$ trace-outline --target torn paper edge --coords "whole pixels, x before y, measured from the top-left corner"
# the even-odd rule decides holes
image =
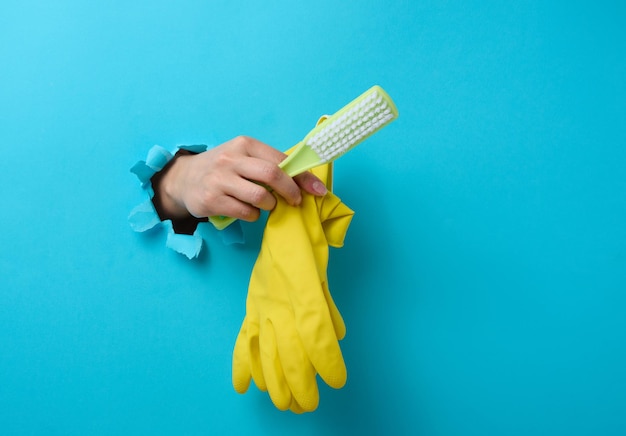
[[[204,145],[179,145],[173,153],[158,145],[154,145],[149,151],[145,160],[138,161],[130,170],[139,179],[141,186],[148,198],[143,202],[132,209],[128,217],[129,224],[135,232],[144,232],[154,229],[163,229],[167,232],[166,247],[184,255],[189,259],[198,258],[203,246],[203,239],[199,230],[199,225],[193,235],[175,233],[170,220],[161,221],[152,201],[154,193],[151,183],[152,176],[163,169],[180,148],[195,153],[200,153],[206,151],[208,147]],[[223,243],[227,245],[244,243],[243,229],[238,221],[219,232]]]

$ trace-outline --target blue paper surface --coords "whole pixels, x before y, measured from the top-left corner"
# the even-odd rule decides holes
[[[387,435],[626,435],[626,179],[623,171],[626,160],[626,10],[623,2],[538,2],[366,0],[299,2],[180,1],[92,2],[24,0],[0,3],[0,187],[0,433],[8,435],[382,434]],[[167,243],[193,254],[199,239],[168,241],[168,231],[142,208],[137,210],[138,234],[129,226],[128,213],[150,197],[129,169],[140,160],[136,175],[149,180],[148,152],[156,143],[170,153],[180,144],[216,144],[247,134],[284,151],[300,140],[322,114],[332,113],[373,84],[381,84],[401,110],[399,119],[335,163],[334,192],[356,213],[342,249],[330,251],[329,287],[348,327],[342,346],[349,382],[341,391],[321,387],[320,408],[312,415],[281,414],[254,386],[245,396],[233,392],[230,373],[232,347],[245,312],[246,289],[262,233],[262,223],[239,223],[246,241],[200,226],[203,247],[192,261],[166,247]],[[154,167],[162,165],[166,155],[155,155]],[[243,242],[227,246],[222,239]]]

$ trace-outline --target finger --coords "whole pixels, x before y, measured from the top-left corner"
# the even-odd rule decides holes
[[[283,369],[277,348],[275,332],[271,321],[267,320],[261,331],[259,342],[261,361],[263,372],[267,386],[267,390],[273,403],[279,410],[283,411],[288,409],[292,402],[292,395],[284,375]]]
[[[345,237],[355,212],[348,207],[337,197],[331,194],[324,197],[320,200],[319,214],[325,236],[329,246],[339,248],[343,246]]]
[[[242,159],[238,162],[236,170],[241,177],[261,183],[269,187],[286,200],[291,206],[300,204],[301,200],[301,193],[299,185],[275,164],[269,161],[252,157],[246,159]]]
[[[236,392],[244,394],[248,390],[251,378],[250,365],[247,341],[247,326],[245,318],[236,340],[233,353],[232,368],[232,383]]]
[[[330,312],[325,300],[319,281],[318,284],[310,283],[306,289],[302,289],[302,292],[293,292],[291,295],[293,299],[293,305],[296,310],[296,323],[303,345],[312,364],[326,384],[334,388],[341,388],[347,381],[347,372]]]
[[[289,410],[296,414],[302,414],[306,412],[306,410],[305,410],[300,406],[295,398],[293,398]]]
[[[236,199],[253,206],[257,209],[272,210],[276,204],[276,198],[265,187],[244,178],[239,178],[233,180],[229,186],[225,187],[225,192]]]
[[[243,136],[234,139],[243,149],[247,155],[256,158],[273,163],[273,164],[277,165],[284,160],[287,156],[286,154],[254,138]]]
[[[332,321],[336,336],[338,340],[342,340],[345,336],[346,332],[346,328],[345,323],[342,316],[337,307],[331,295],[328,287],[327,282],[322,282],[322,286],[327,304]]]
[[[216,203],[214,209],[220,211],[217,215],[226,216],[239,219],[250,222],[256,221],[260,215],[260,210],[252,205],[242,201],[230,195],[223,195]]]
[[[260,333],[258,324],[250,322],[248,322],[247,331],[247,344],[251,375],[258,389],[262,391],[267,391],[267,387],[262,368],[261,361],[259,343],[259,337]]]
[[[316,373],[307,355],[297,331],[294,318],[290,317],[281,324],[281,328],[275,330],[278,352],[284,375],[293,397],[304,411],[313,411],[318,407],[319,401],[319,394],[316,377]]]
[[[347,370],[331,319],[326,319],[317,321],[313,318],[308,320],[307,324],[301,332],[302,340],[310,360],[315,369],[326,384],[334,388],[338,389],[344,386],[347,380]]]

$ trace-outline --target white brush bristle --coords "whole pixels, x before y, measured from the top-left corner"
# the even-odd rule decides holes
[[[325,122],[320,130],[307,140],[306,144],[316,152],[324,163],[329,162],[348,151],[355,145],[394,119],[395,115],[384,98],[374,91],[358,102],[349,107],[347,111],[337,117],[333,117]]]

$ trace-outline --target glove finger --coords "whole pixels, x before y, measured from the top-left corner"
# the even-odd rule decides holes
[[[278,409],[283,411],[288,409],[292,402],[292,395],[284,374],[277,347],[275,332],[271,321],[267,320],[265,323],[261,332],[259,344],[263,372],[271,400]]]
[[[306,410],[305,410],[300,406],[295,398],[293,398],[292,401],[291,405],[289,409],[291,411],[296,414],[302,414],[306,412]]]
[[[247,325],[245,317],[241,328],[237,336],[233,352],[232,365],[232,383],[236,392],[244,394],[248,390],[251,378],[250,364],[247,339]]]
[[[332,321],[336,336],[338,340],[342,340],[345,336],[346,332],[346,327],[343,318],[336,305],[331,295],[328,287],[327,282],[322,282],[322,286],[324,294]]]
[[[297,331],[293,317],[275,331],[280,360],[285,377],[293,397],[303,411],[313,411],[318,407],[319,401],[319,394],[316,377],[316,373],[307,355]]]
[[[255,322],[247,321],[247,344],[250,370],[252,377],[258,389],[262,391],[267,391],[267,387],[262,367],[259,346],[259,339],[260,333],[259,325]]]
[[[315,344],[316,348],[308,353],[312,364],[326,384],[334,388],[338,389],[343,387],[347,380],[347,371],[340,348],[336,339],[333,337],[334,341],[327,341],[327,344],[321,343]]]
[[[323,197],[317,199],[320,219],[327,242],[331,247],[339,248],[343,246],[347,231],[354,215],[354,211],[341,202],[341,200],[332,193],[329,193]]]
[[[311,300],[311,305],[295,305],[299,309],[296,315],[297,328],[308,356],[315,369],[326,383],[333,388],[340,388],[344,386],[347,379],[347,372],[329,309],[323,300],[323,290],[319,289],[321,303],[317,305],[315,300]]]

